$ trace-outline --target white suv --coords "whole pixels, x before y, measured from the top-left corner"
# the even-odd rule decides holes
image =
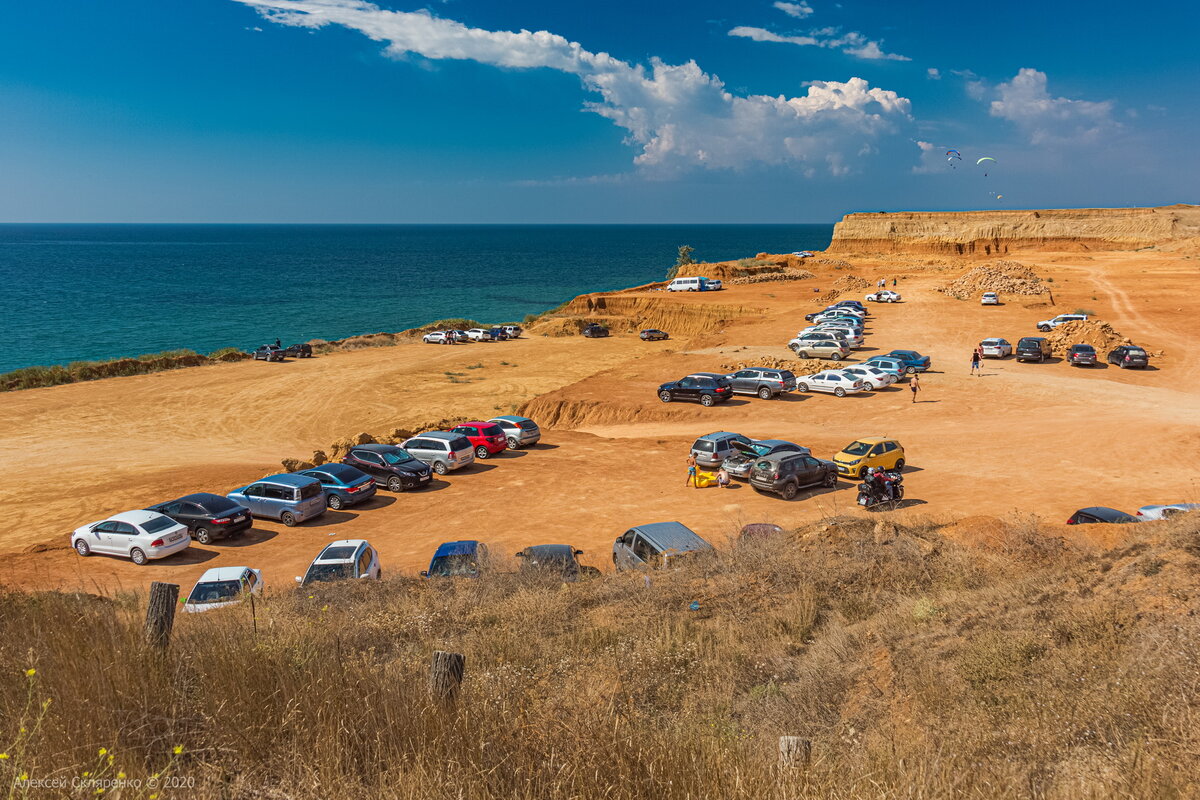
[[[185,601],[184,611],[190,613],[198,613],[238,603],[249,594],[261,594],[263,585],[262,576],[259,570],[243,566],[237,567],[222,567],[209,569],[199,579]]]
[[[471,341],[492,341],[493,337],[490,330],[479,328],[467,330],[466,334]]]
[[[145,510],[137,510],[119,513],[104,520],[86,525],[75,530],[72,535],[72,546],[80,556],[88,556],[94,553],[116,555],[130,558],[135,564],[144,565],[150,560],[164,558],[187,548],[191,541],[187,526],[159,513]]]
[[[1086,321],[1089,317],[1085,314],[1061,314],[1050,320],[1042,321],[1037,324],[1037,329],[1042,332],[1048,332],[1061,325],[1067,322],[1078,321]]]
[[[303,586],[318,582],[327,582],[345,579],[381,579],[382,575],[380,562],[377,551],[365,540],[339,540],[329,544],[317,555],[304,576],[296,576],[295,581]]]

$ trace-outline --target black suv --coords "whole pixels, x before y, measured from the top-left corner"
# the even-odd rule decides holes
[[[657,395],[664,404],[676,400],[686,400],[697,401],[708,408],[716,403],[729,400],[733,395],[731,382],[723,375],[712,373],[696,373],[675,381],[663,384],[658,388]]]
[[[395,492],[427,486],[431,479],[431,468],[401,448],[393,445],[379,444],[354,445],[341,462],[350,465],[373,477],[377,485],[386,487],[390,491]]]
[[[1123,368],[1144,368],[1148,366],[1148,355],[1143,348],[1135,346],[1120,346],[1108,353],[1107,362]]]
[[[1051,356],[1051,351],[1049,343],[1044,337],[1023,337],[1019,341],[1014,351],[1017,362],[1031,361],[1042,362]]]
[[[152,506],[147,509],[164,515],[187,527],[191,537],[201,544],[206,545],[219,538],[233,538],[241,535],[253,525],[249,509],[224,496],[207,493],[194,493],[177,499]]]
[[[313,350],[311,345],[307,343],[297,343],[289,346],[282,351],[285,356],[299,358],[311,358],[313,355]]]
[[[588,323],[581,332],[581,335],[588,338],[603,338],[609,336],[609,330],[604,326],[597,323]]]
[[[751,485],[757,490],[779,494],[786,500],[792,500],[802,488],[813,486],[835,487],[837,483],[837,468],[835,462],[818,459],[807,454],[783,452],[760,458],[751,468],[749,477]]]

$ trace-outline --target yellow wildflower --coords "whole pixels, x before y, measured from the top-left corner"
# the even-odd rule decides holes
[[[173,750],[174,754],[178,755],[182,753],[183,751],[183,746],[181,745],[176,745]]]
[[[9,755],[6,753],[0,753],[0,760],[5,760],[9,759]]]
[[[36,668],[30,668],[24,671],[27,677],[33,677],[36,673]]]
[[[108,752],[107,748],[101,747],[98,751],[98,755],[103,756],[107,754]]]

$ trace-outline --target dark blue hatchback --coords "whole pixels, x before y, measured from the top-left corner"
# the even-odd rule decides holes
[[[427,578],[446,577],[477,577],[487,569],[489,561],[488,548],[484,543],[474,540],[462,540],[442,543],[435,552],[428,570],[420,572],[422,576]]]
[[[326,494],[328,508],[335,510],[356,504],[376,494],[376,486],[373,478],[360,470],[348,465],[339,463],[329,463],[304,471],[299,474],[317,479]]]

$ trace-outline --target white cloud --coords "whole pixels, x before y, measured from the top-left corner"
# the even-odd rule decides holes
[[[808,3],[802,0],[798,3],[786,2],[781,1],[773,3],[773,7],[794,18],[804,18],[814,13],[814,10],[810,7]]]
[[[932,67],[927,69],[927,77],[932,80],[940,80],[942,76],[938,68]]]
[[[754,41],[791,44],[801,46],[814,46],[833,49],[841,49],[843,53],[867,60],[883,60],[910,61],[910,57],[884,52],[881,48],[879,42],[868,39],[864,34],[853,31],[841,34],[839,29],[828,27],[814,30],[802,35],[780,35],[763,28],[747,26],[737,26],[730,30],[728,35],[743,38],[748,38]]]
[[[699,165],[711,169],[740,168],[754,162],[798,165],[804,172],[821,163],[834,175],[846,172],[845,155],[909,118],[911,102],[893,91],[870,87],[864,79],[809,83],[806,95],[791,98],[759,95],[739,96],[729,93],[720,79],[701,70],[694,61],[672,66],[656,58],[647,66],[624,62],[605,53],[590,52],[577,43],[546,31],[507,32],[470,28],[458,22],[436,17],[427,11],[405,12],[385,10],[363,0],[238,0],[276,23],[313,29],[332,24],[355,30],[386,44],[385,52],[398,59],[412,53],[431,59],[462,59],[508,68],[548,68],[578,76],[586,88],[601,98],[584,106],[627,131],[626,142],[641,149],[634,162],[649,169],[669,171]]]
[[[999,84],[995,89],[1000,98],[990,102],[990,114],[1013,122],[1028,134],[1032,143],[1039,144],[1069,141],[1088,141],[1096,139],[1106,130],[1118,126],[1112,117],[1113,105],[1111,101],[1096,102],[1049,96],[1046,74],[1035,69],[1023,68],[1009,82]]]

